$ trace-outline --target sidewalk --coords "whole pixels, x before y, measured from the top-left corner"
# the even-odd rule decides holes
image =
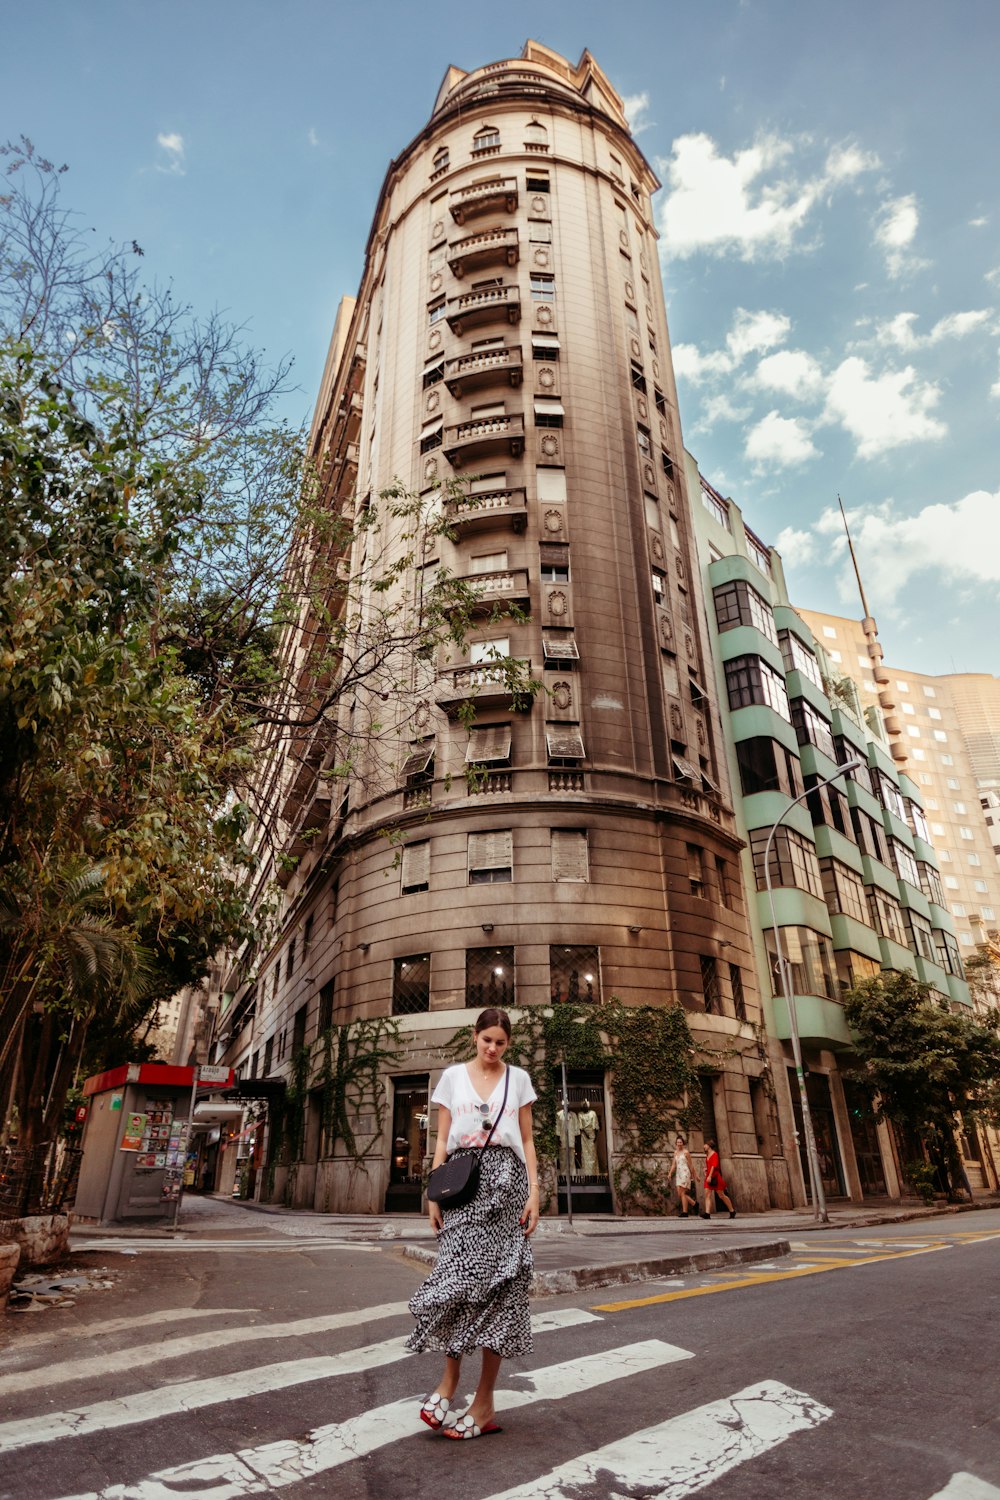
[[[968,1204],[928,1207],[921,1204],[838,1205],[829,1209],[829,1223],[815,1221],[811,1209],[781,1210],[713,1219],[576,1217],[571,1229],[564,1219],[544,1218],[533,1238],[537,1295],[567,1293],[586,1287],[619,1285],[715,1269],[723,1266],[766,1262],[789,1254],[790,1239],[814,1232],[850,1230],[917,1220],[950,1220],[957,1213],[1000,1207],[1000,1198],[993,1197]],[[74,1226],[70,1243],[128,1239],[177,1243],[207,1239],[234,1244],[284,1238],[377,1244],[424,1263],[434,1262],[434,1235],[423,1215],[336,1215],[209,1196],[189,1195],[183,1199],[178,1230],[153,1225],[104,1227]]]

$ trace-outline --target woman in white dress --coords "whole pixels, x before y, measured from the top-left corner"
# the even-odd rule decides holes
[[[422,1405],[419,1418],[451,1439],[471,1439],[502,1431],[495,1418],[494,1391],[502,1360],[532,1352],[528,1293],[534,1268],[528,1238],[537,1226],[539,1215],[538,1169],[533,1138],[532,1105],[537,1096],[526,1071],[502,1062],[512,1031],[506,1011],[488,1007],[474,1022],[475,1059],[446,1069],[432,1096],[439,1109],[434,1168],[456,1153],[479,1153],[479,1187],[470,1202],[444,1211],[438,1203],[429,1202],[429,1218],[438,1240],[438,1256],[430,1275],[408,1303],[417,1324],[406,1345],[413,1352],[433,1350],[446,1354],[445,1369],[435,1389]],[[462,1356],[476,1349],[482,1349],[481,1375],[473,1402],[458,1416],[450,1408],[459,1384]],[[505,1074],[510,1073],[504,1109]],[[489,1146],[484,1144],[496,1121]]]
[[[678,1135],[675,1144],[675,1151],[668,1177],[675,1180],[680,1202],[679,1217],[690,1217],[690,1207],[698,1208],[691,1189],[693,1180],[693,1162],[683,1136]]]

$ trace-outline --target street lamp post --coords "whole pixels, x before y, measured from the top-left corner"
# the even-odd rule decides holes
[[[814,1217],[821,1222],[829,1221],[805,1079],[795,1000],[788,962],[784,956],[779,926],[776,915],[770,865],[771,852],[776,833],[791,809],[810,794],[862,766],[865,762],[859,756],[840,766],[834,774],[819,781],[790,802],[770,829],[764,852],[764,872],[777,958],[777,966],[782,992],[788,1011],[790,1035],[801,1104],[801,1109],[813,1203]]]

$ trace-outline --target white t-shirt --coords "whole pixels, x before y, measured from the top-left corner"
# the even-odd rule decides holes
[[[490,1126],[483,1127],[482,1121],[494,1122],[503,1100],[505,1080],[503,1073],[488,1101],[482,1100],[474,1088],[466,1065],[462,1063],[446,1068],[433,1093],[431,1101],[447,1108],[452,1116],[447,1145],[448,1154],[462,1147],[480,1147],[485,1144]],[[518,1113],[521,1106],[535,1102],[537,1096],[527,1072],[515,1066],[508,1066],[505,1070],[510,1076],[506,1108],[490,1142],[490,1146],[507,1146],[524,1161],[524,1150],[519,1127]],[[485,1101],[490,1106],[487,1112],[481,1110]]]

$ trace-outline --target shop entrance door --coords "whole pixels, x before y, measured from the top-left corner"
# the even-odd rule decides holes
[[[558,1213],[566,1213],[567,1151],[569,1179],[574,1213],[611,1213],[613,1208],[608,1169],[608,1150],[606,1120],[604,1074],[598,1070],[568,1070],[568,1117],[563,1115],[561,1069],[554,1078],[558,1106],[556,1124],[560,1142],[558,1182]]]
[[[816,1142],[821,1178],[825,1196],[829,1198],[841,1198],[847,1195],[834,1118],[829,1082],[825,1074],[809,1072],[806,1078],[806,1089]],[[789,1081],[796,1127],[798,1133],[800,1158],[808,1202],[812,1200],[809,1171],[798,1084],[794,1068],[788,1067]]]
[[[850,1122],[852,1138],[863,1196],[886,1196],[887,1189],[870,1094],[858,1083],[845,1078],[843,1082],[845,1101]]]
[[[385,1202],[385,1211],[392,1213],[420,1213],[423,1185],[423,1163],[427,1152],[429,1097],[429,1074],[398,1077],[394,1081],[394,1095],[389,1182]]]

